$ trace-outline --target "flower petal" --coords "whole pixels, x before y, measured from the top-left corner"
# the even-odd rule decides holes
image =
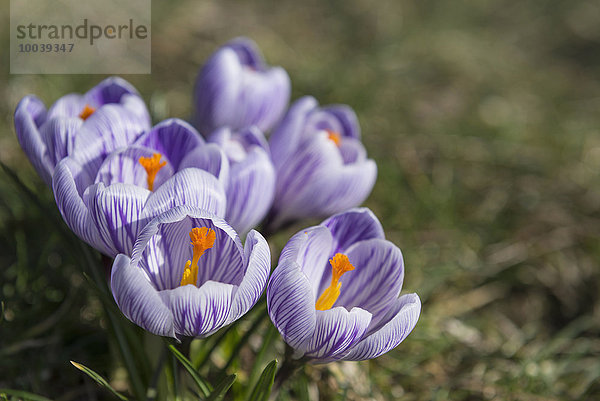
[[[362,338],[368,327],[371,320],[371,314],[360,308],[354,308],[350,311],[343,307],[338,307],[328,310],[316,312],[316,328],[312,336],[305,349],[296,349],[300,352],[304,351],[306,356],[317,359],[326,359],[342,353],[347,349],[357,343]]]
[[[175,337],[174,321],[173,314],[163,302],[158,292],[150,283],[144,273],[139,267],[132,265],[129,257],[119,253],[114,260],[111,275],[111,290],[116,302],[120,309],[127,318],[139,326],[149,331],[154,334],[162,336]]]
[[[46,110],[44,105],[36,96],[30,95],[23,98],[17,106],[14,117],[14,122],[18,140],[22,148],[32,164],[42,179],[50,186],[52,182],[52,175],[54,168],[54,164],[49,156],[46,146],[41,137],[38,128],[46,118]]]
[[[197,168],[208,172],[219,179],[225,186],[229,178],[230,165],[225,154],[218,145],[210,143],[197,147],[186,154],[179,166],[180,169],[191,168]]]
[[[388,308],[391,302],[397,298],[401,291],[404,275],[404,268],[401,250],[391,242],[381,239],[371,239],[356,243],[347,250],[347,257],[356,269],[341,276],[341,293],[335,305],[342,305],[348,309],[358,307],[369,311],[373,316],[373,323],[378,322],[382,315]],[[325,289],[331,278],[330,272],[324,276],[321,286],[321,290]]]
[[[338,252],[345,253],[346,249],[356,242],[374,238],[384,239],[385,235],[382,225],[370,209],[366,208],[354,208],[347,211],[339,213],[325,220],[321,225],[326,226],[331,232],[333,239],[334,254]]]
[[[296,262],[289,260],[279,264],[272,275],[267,288],[267,305],[269,316],[287,344],[296,349],[305,349],[308,342],[315,331],[316,323],[316,314],[313,291],[305,275],[301,272],[300,267]]]
[[[244,256],[246,267],[244,277],[237,290],[234,297],[231,312],[228,318],[228,323],[235,321],[250,310],[257,302],[266,286],[270,271],[271,263],[271,253],[267,242],[259,232],[252,230],[247,236],[244,251]]]
[[[139,137],[134,144],[155,150],[168,158],[172,164],[174,171],[179,170],[179,165],[187,153],[200,146],[205,142],[200,135],[193,127],[183,120],[172,118],[159,123],[148,132]]]
[[[83,122],[80,118],[62,118],[58,117],[47,121],[40,127],[40,135],[46,146],[47,152],[51,162],[55,165],[63,159],[71,154],[74,144],[75,137]]]
[[[206,227],[215,231],[216,237],[212,248],[206,251],[199,261],[199,272],[197,285],[201,285],[205,282],[211,280],[237,285],[241,283],[244,275],[244,261],[243,248],[240,240],[236,233],[223,219],[197,207],[183,206],[178,206],[159,215],[148,223],[140,233],[133,250],[133,258],[140,266],[144,268],[157,289],[172,289],[179,286],[186,262],[192,258],[192,249],[189,238],[189,233],[193,227]]]
[[[105,254],[109,255],[113,254],[104,244],[88,209],[82,197],[84,191],[92,181],[76,162],[70,158],[64,158],[57,166],[53,178],[53,190],[56,202],[63,218],[69,228],[80,238],[93,247]]]
[[[294,102],[283,119],[273,131],[269,140],[273,160],[274,164],[278,169],[290,160],[291,154],[294,154],[299,147],[303,138],[303,131],[307,116],[310,112],[318,106],[318,102],[313,97],[305,96]]]
[[[415,326],[419,318],[421,307],[421,303],[417,294],[408,294],[401,297],[395,301],[394,307],[389,310],[386,317],[387,322],[375,332],[369,335],[352,348],[341,359],[346,360],[363,360],[375,358],[393,349],[399,344],[408,336]]]
[[[335,116],[342,128],[342,130],[338,132],[344,136],[356,139],[360,139],[361,135],[359,122],[357,117],[353,109],[346,105],[330,105],[322,108],[322,110]]]
[[[235,52],[228,48],[221,48],[210,57],[198,75],[194,90],[195,114],[194,118],[195,124],[203,135],[207,135],[218,127],[227,126],[232,114],[235,110],[235,103],[241,87],[241,66]]]
[[[149,129],[149,126],[127,110],[127,109],[118,105],[110,104],[102,107],[97,110],[86,119],[81,129],[75,139],[74,150],[74,156],[78,162],[87,169],[90,175],[95,176],[105,156],[117,148],[125,147],[132,143],[141,133]]]
[[[212,281],[208,281],[199,288],[192,285],[187,285],[170,290],[161,291],[160,294],[164,302],[168,304],[174,318],[175,331],[179,335],[185,336],[202,337],[207,336],[224,326],[231,309],[232,296],[236,286]]]
[[[108,186],[115,183],[131,184],[143,188],[148,188],[147,179],[148,175],[145,169],[139,162],[141,157],[152,157],[154,151],[148,148],[139,146],[130,146],[113,152],[109,154],[100,167],[96,176],[95,182],[101,182]],[[173,174],[174,169],[169,159],[163,156],[160,160],[166,162],[166,165],[161,168],[156,175],[154,182],[154,188],[158,188],[170,178]]]
[[[331,255],[332,245],[332,239],[331,234],[327,228],[323,226],[314,226],[301,231],[294,235],[288,242],[282,251],[278,262],[280,265],[292,261],[297,263],[302,272],[306,277],[311,287],[311,294],[310,299],[314,307],[317,298],[320,294],[318,292],[321,281],[329,266],[328,259]]]
[[[102,106],[103,105],[113,103],[120,103],[124,95],[134,95],[139,97],[139,94],[135,87],[125,80],[119,77],[113,76],[105,79],[88,91],[85,95],[86,100],[93,102],[92,105]]]
[[[241,235],[254,227],[264,218],[271,206],[275,195],[275,171],[267,152],[261,148],[254,146],[244,159],[231,167],[229,183],[227,187],[227,220]]]
[[[225,215],[226,209],[226,201],[225,192],[223,186],[214,176],[207,172],[199,169],[190,168],[179,171],[162,185],[149,197],[144,209],[144,215],[148,218],[152,218],[176,206],[183,205],[194,206],[221,217]]]
[[[148,220],[143,215],[144,205],[150,193],[147,189],[128,184],[117,183],[104,188],[103,184],[99,184],[98,188],[91,198],[89,204],[90,210],[103,242],[110,251],[111,257],[121,252],[131,256],[134,243],[139,232],[145,225]]]
[[[52,105],[48,111],[47,118],[49,120],[55,118],[78,118],[78,117],[84,108],[87,103],[85,97],[79,94],[72,93],[64,96],[60,98]],[[99,107],[96,105],[90,105],[94,107]]]

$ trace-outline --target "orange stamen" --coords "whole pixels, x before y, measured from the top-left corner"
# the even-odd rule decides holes
[[[339,147],[341,144],[341,140],[342,138],[340,134],[334,131],[328,130],[326,130],[328,134],[328,139],[334,142],[337,147]]]
[[[216,237],[215,231],[206,227],[195,227],[189,233],[191,241],[190,243],[193,247],[193,253],[192,260],[187,260],[180,284],[182,286],[189,284],[196,285],[198,277],[198,262],[200,258],[205,252],[207,250],[213,247]]]
[[[341,284],[339,280],[344,273],[355,269],[353,265],[349,261],[348,257],[345,255],[340,253],[336,253],[333,258],[329,260],[332,267],[332,278],[330,286],[326,288],[318,299],[315,306],[317,310],[327,310],[331,309],[337,300],[340,294]]]
[[[84,121],[94,113],[96,109],[92,107],[88,104],[87,103],[84,107],[84,108],[79,115],[80,118],[84,120]]]
[[[149,191],[153,191],[154,183],[156,176],[160,169],[168,163],[165,161],[160,161],[161,157],[161,153],[155,153],[150,157],[139,157],[139,163],[145,168],[147,175],[147,183]]]

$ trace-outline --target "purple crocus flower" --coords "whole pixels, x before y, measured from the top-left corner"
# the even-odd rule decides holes
[[[226,200],[223,182],[227,182],[228,162],[224,154],[216,144],[206,144],[194,128],[182,120],[170,119],[162,122],[138,138],[133,144],[110,153],[97,170],[81,165],[74,157],[67,157],[57,165],[53,178],[53,188],[57,204],[66,223],[81,239],[105,254],[113,257],[120,253],[131,254],[135,238],[148,221],[172,207],[184,204],[196,206],[219,216],[225,216]]]
[[[183,336],[204,337],[241,317],[257,302],[266,285],[270,269],[270,251],[267,243],[261,234],[254,230],[249,233],[243,247],[238,235],[224,220],[203,210],[187,206],[179,206],[159,215],[144,228],[136,241],[131,259],[123,254],[117,255],[112,268],[111,286],[114,297],[119,307],[128,319],[154,334],[179,338]]]
[[[281,253],[278,266],[272,275],[267,290],[267,305],[270,317],[284,339],[295,351],[294,358],[306,357],[316,362],[326,362],[338,360],[362,360],[374,358],[388,352],[405,339],[417,323],[421,306],[419,297],[415,294],[409,294],[398,297],[403,283],[404,271],[401,251],[393,244],[385,239],[381,224],[369,209],[357,208],[332,216],[319,225],[301,231],[291,238]]]
[[[275,171],[270,158],[269,146],[263,134],[258,128],[253,126],[238,133],[232,133],[229,128],[222,128],[214,132],[208,140],[218,144],[227,156],[230,164],[229,179],[226,186],[227,204],[226,221],[241,234],[244,234],[257,225],[265,216],[272,204],[275,190]]]
[[[290,95],[290,79],[283,68],[267,66],[256,44],[248,38],[238,38],[232,40],[216,51],[202,68],[197,78],[194,91],[195,113],[194,119],[199,131],[206,135],[218,128],[227,126],[236,131],[255,125],[264,132],[268,130],[281,118],[288,104]]]
[[[75,154],[81,164],[98,165],[100,158],[116,148],[128,145],[141,133],[150,128],[150,117],[143,101],[134,87],[123,79],[116,77],[112,77],[104,80],[84,94],[69,94],[60,98],[47,110],[42,101],[33,95],[26,96],[19,102],[14,115],[16,133],[21,146],[38,173],[46,183],[51,184],[54,167],[65,157]]]
[[[275,129],[270,139],[272,159],[277,173],[276,195],[269,217],[271,228],[276,228],[289,221],[310,217],[324,217],[357,206],[363,202],[371,191],[376,179],[377,171],[375,162],[367,158],[365,149],[360,140],[360,128],[355,114],[349,106],[339,105],[320,107],[313,97],[303,97],[294,103],[282,121]]]

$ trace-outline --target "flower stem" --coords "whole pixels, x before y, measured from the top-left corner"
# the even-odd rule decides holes
[[[286,348],[285,352],[284,361],[277,373],[275,377],[270,398],[272,400],[276,399],[280,389],[284,382],[288,380],[295,372],[304,366],[305,360],[304,358],[298,359],[292,359],[293,350],[290,346],[286,344]]]

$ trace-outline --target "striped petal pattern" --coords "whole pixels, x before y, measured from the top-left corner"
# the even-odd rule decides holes
[[[329,106],[320,108],[314,98],[304,97],[294,103],[280,124],[274,131],[269,141],[277,177],[275,197],[268,219],[270,228],[275,229],[295,220],[312,217],[324,217],[359,205],[366,199],[373,187],[376,179],[377,169],[375,162],[366,158],[366,152],[360,140],[360,128],[355,114],[348,106],[340,105]]]
[[[267,67],[258,48],[254,42],[245,38],[237,38],[224,45],[213,54],[202,68],[197,78],[194,91],[195,111],[194,121],[200,132],[206,135],[218,128],[227,126],[234,130],[240,130],[255,125],[263,131],[269,130],[280,119],[286,108],[290,97],[290,79],[282,67]]]
[[[78,162],[87,169],[89,175],[94,176],[103,155],[116,148],[130,144],[142,132],[150,127],[150,117],[143,101],[133,86],[121,78],[111,77],[101,82],[85,94],[68,94],[57,100],[48,110],[38,98],[32,95],[25,96],[18,105],[15,112],[14,121],[18,139],[24,151],[40,176],[50,186],[55,167],[64,157],[78,155]],[[79,115],[87,105],[96,110],[84,121]]]
[[[159,215],[148,223],[140,233],[133,248],[131,260],[122,254],[116,257],[111,280],[111,287],[116,301],[127,318],[154,334],[179,338],[183,336],[200,337],[207,336],[245,314],[256,302],[265,288],[270,267],[270,252],[267,243],[259,233],[252,231],[248,236],[245,249],[232,228],[221,218],[207,211],[192,206],[178,206]],[[216,232],[215,244],[199,259],[199,278],[196,284],[179,285],[185,261],[191,259],[191,254],[188,235],[190,229],[197,226],[208,227]]]
[[[320,225],[304,229],[291,238],[282,251],[278,265],[272,275],[267,288],[267,306],[271,319],[287,343],[295,350],[294,358],[306,357],[318,364],[338,360],[361,360],[374,358],[392,349],[405,339],[415,326],[420,314],[420,300],[416,294],[399,296],[404,278],[404,268],[401,251],[393,244],[385,239],[380,223],[369,209],[357,208],[332,216]],[[340,294],[334,300],[331,307],[317,310],[315,302],[332,281],[332,269],[328,262],[338,253],[344,253],[354,268],[340,278]]]

